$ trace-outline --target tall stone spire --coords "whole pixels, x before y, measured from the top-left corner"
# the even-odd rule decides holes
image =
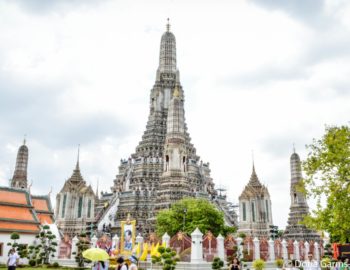
[[[308,228],[304,225],[300,223],[303,219],[309,212],[309,207],[308,207],[305,194],[299,190],[299,186],[302,182],[302,174],[301,163],[299,155],[295,152],[295,148],[293,146],[293,153],[290,158],[290,164],[291,182],[290,191],[291,203],[289,216],[288,220],[288,224],[285,231],[284,237],[288,239],[305,240],[309,241],[312,240],[319,240],[320,236],[314,231]]]
[[[79,163],[80,155],[80,145],[78,145],[77,160],[75,168],[73,171],[73,173],[69,180],[70,181],[74,183],[79,182],[84,182],[83,178],[81,174]]]
[[[192,143],[185,120],[184,103],[184,91],[181,85],[176,63],[176,45],[175,36],[171,31],[169,21],[161,39],[160,45],[159,64],[157,71],[156,80],[150,94],[150,109],[147,124],[141,140],[130,158],[121,160],[119,168],[112,190],[119,200],[115,220],[124,220],[130,213],[133,218],[137,219],[137,226],[140,226],[145,234],[153,232],[155,228],[155,217],[158,210],[170,207],[175,202],[185,197],[215,198],[216,194],[210,172],[209,163],[200,162],[200,158],[196,153],[196,149]],[[118,232],[120,224],[116,223]],[[231,219],[236,221],[236,216]]]
[[[174,34],[170,31],[170,27],[169,18],[166,29],[166,32],[162,35],[160,48],[159,65],[158,71],[161,73],[176,73],[177,68],[176,65],[176,42]]]
[[[23,144],[19,149],[17,154],[16,165],[13,177],[11,180],[11,187],[27,189],[27,175],[28,155],[28,148],[26,145],[26,141],[24,138]]]

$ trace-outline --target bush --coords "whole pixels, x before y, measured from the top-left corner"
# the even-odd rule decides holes
[[[29,264],[32,268],[33,267],[36,265],[36,261],[34,259],[30,259],[32,260],[29,260]]]
[[[282,268],[284,264],[284,263],[283,259],[277,259],[275,262],[275,263],[277,267],[278,268]]]
[[[261,259],[256,259],[258,260],[253,261],[252,267],[256,270],[261,270],[265,269],[265,261]]]
[[[212,269],[217,270],[221,269],[224,265],[224,263],[219,257],[215,257],[212,263]]]
[[[56,268],[60,267],[59,266],[59,263],[58,262],[54,262],[52,266]]]

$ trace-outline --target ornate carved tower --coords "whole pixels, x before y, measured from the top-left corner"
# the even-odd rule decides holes
[[[238,232],[242,232],[253,237],[268,237],[269,233],[269,226],[273,224],[272,219],[272,210],[270,196],[267,187],[261,184],[255,171],[255,167],[253,163],[252,174],[248,183],[239,198],[240,215],[239,228]]]
[[[15,171],[10,183],[11,187],[27,189],[27,175],[28,155],[28,148],[26,145],[26,141],[24,140],[23,144],[19,149],[17,155]]]
[[[291,177],[291,184],[290,189],[291,203],[289,216],[288,220],[288,224],[284,233],[284,237],[288,239],[305,240],[309,241],[312,240],[320,240],[320,235],[300,223],[303,219],[309,212],[309,208],[307,203],[305,194],[297,190],[302,180],[302,174],[300,158],[298,154],[294,152],[290,157]]]
[[[185,121],[184,110],[184,92],[180,82],[179,72],[176,65],[176,42],[174,34],[170,30],[169,21],[165,32],[161,37],[159,61],[159,66],[156,73],[156,80],[150,94],[150,110],[145,132],[135,151],[128,160],[122,160],[112,190],[116,195],[109,209],[114,209],[112,205],[117,205],[117,213],[114,218],[116,228],[120,227],[120,221],[126,218],[128,213],[137,220],[138,226],[145,234],[154,231],[154,220],[156,212],[161,209],[167,208],[174,202],[186,196],[212,198],[216,193],[210,173],[209,164],[201,162],[191,141]],[[102,219],[106,216],[112,217],[114,213],[108,210],[102,215]]]

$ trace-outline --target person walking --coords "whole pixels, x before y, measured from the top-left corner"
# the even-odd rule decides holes
[[[14,248],[12,248],[9,253],[9,257],[7,263],[8,270],[15,270],[20,258],[17,253],[16,253]]]
[[[240,270],[241,268],[239,260],[235,257],[234,259],[233,257],[232,264],[230,264],[229,269],[230,270]]]

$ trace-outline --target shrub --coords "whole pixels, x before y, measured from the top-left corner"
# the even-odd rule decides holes
[[[29,260],[29,264],[32,268],[33,267],[36,265],[36,261],[34,259],[30,259],[32,260]]]
[[[282,268],[284,264],[284,263],[283,259],[276,259],[275,263],[277,267],[278,268]]]
[[[254,260],[252,266],[255,270],[261,270],[265,269],[265,261],[261,259],[256,259],[258,260]]]
[[[221,269],[224,265],[224,263],[219,257],[215,257],[212,263],[212,269],[217,270]]]
[[[54,262],[52,266],[56,268],[60,267],[59,266],[59,263],[58,262]]]

